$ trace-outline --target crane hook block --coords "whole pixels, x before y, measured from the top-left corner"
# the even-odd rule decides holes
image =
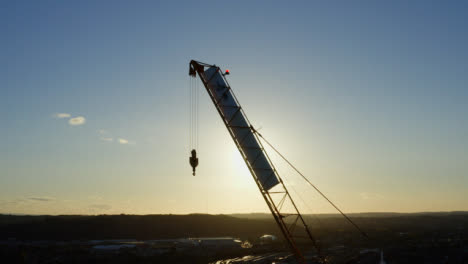
[[[191,152],[191,157],[189,158],[189,162],[192,167],[193,171],[193,176],[195,176],[195,170],[198,165],[198,160],[197,156],[196,151],[194,148]]]

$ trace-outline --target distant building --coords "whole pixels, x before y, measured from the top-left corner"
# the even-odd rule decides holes
[[[277,240],[277,237],[273,235],[266,234],[264,235],[259,238],[261,243],[262,244],[268,244],[272,243]]]
[[[200,238],[189,238],[192,240],[202,247],[219,248],[237,248],[241,247],[242,241],[235,239],[231,237],[204,237]]]

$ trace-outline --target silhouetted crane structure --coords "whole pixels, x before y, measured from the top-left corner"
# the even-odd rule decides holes
[[[297,261],[302,264],[306,263],[304,255],[298,245],[298,240],[307,241],[316,249],[319,259],[323,260],[319,246],[280,176],[275,168],[266,151],[260,139],[261,138],[279,154],[290,165],[314,188],[344,216],[349,221],[357,228],[359,229],[351,220],[308,180],[266,140],[263,137],[251,124],[231,88],[226,78],[230,71],[221,72],[220,67],[192,60],[189,65],[189,75],[193,77],[199,76],[227,129],[237,147],[275,220]],[[198,158],[196,164],[191,158],[190,162],[194,171],[198,162]],[[192,150],[192,158],[194,155],[194,150]],[[297,228],[298,225],[303,228]]]

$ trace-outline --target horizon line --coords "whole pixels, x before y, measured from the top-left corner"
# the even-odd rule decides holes
[[[206,215],[219,216],[226,215],[224,216],[237,215],[253,215],[257,214],[272,215],[268,212],[261,212],[239,213],[200,213],[194,212],[196,213],[160,213],[140,214],[118,213],[112,213],[108,214],[104,213],[100,214],[37,214],[15,213],[0,213],[0,216],[120,216],[143,216],[166,215],[178,216],[201,215]],[[385,211],[377,212],[356,212],[346,213],[347,215],[368,214],[424,214],[439,214],[462,213],[468,213],[468,211],[462,210],[456,210],[452,211],[428,211],[406,212],[383,212]],[[311,215],[334,215],[341,216],[341,213],[305,213],[304,216]]]

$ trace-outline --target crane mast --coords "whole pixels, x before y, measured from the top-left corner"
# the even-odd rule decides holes
[[[274,218],[290,248],[299,263],[305,263],[305,258],[298,246],[298,239],[305,239],[310,242],[317,250],[320,255],[318,246],[308,227],[286,187],[270,159],[259,138],[258,133],[251,124],[234,94],[225,77],[229,72],[223,73],[219,67],[192,60],[190,63],[189,75],[193,77],[199,76],[227,129],[237,147]],[[300,225],[303,229],[301,235],[295,227]],[[288,212],[284,211],[287,206]]]

